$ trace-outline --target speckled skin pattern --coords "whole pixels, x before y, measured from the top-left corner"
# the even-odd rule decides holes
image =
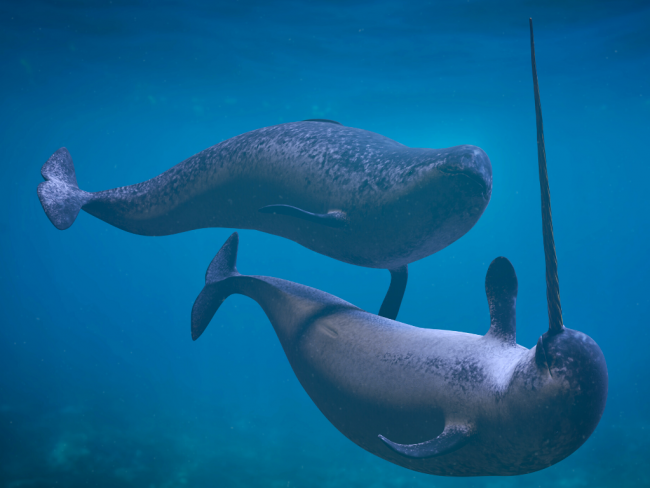
[[[192,310],[193,339],[199,337],[225,298],[236,292],[258,301],[270,320],[299,381],[323,414],[349,439],[375,455],[406,468],[435,475],[458,476],[519,475],[546,468],[570,455],[591,435],[603,412],[607,394],[607,371],[603,354],[594,341],[583,333],[565,328],[557,334],[545,333],[531,350],[515,344],[516,276],[508,260],[498,257],[487,272],[486,287],[492,323],[485,336],[452,331],[419,328],[373,315],[325,292],[276,278],[240,275],[235,268],[236,233],[224,246],[208,270],[205,287]],[[415,444],[434,439],[449,425],[467,426],[473,434],[466,444],[453,452],[425,459],[411,459],[391,450],[378,438],[379,434],[399,444]]]
[[[317,252],[351,264],[379,268],[396,268],[435,253],[464,235],[480,218],[490,199],[492,184],[491,164],[486,154],[479,148],[467,145],[444,149],[426,149],[410,148],[375,133],[328,122],[303,121],[263,128],[234,137],[201,152],[154,178],[139,184],[86,195],[83,210],[121,229],[143,235],[167,235],[205,227],[253,229],[287,238]],[[346,226],[333,228],[290,216],[259,213],[261,207],[286,203],[317,215],[339,210],[347,215]]]

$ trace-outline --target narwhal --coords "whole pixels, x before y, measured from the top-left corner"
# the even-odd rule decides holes
[[[240,275],[236,268],[238,237],[236,233],[227,240],[208,268],[205,286],[192,309],[192,338],[198,339],[224,300],[231,294],[244,294],[259,303],[271,322],[297,378],[319,409],[337,429],[358,445],[381,458],[410,469],[435,475],[458,476],[516,475],[533,472],[555,464],[579,448],[596,428],[606,404],[608,377],[604,356],[596,343],[584,333],[564,327],[562,319],[539,94],[535,64],[531,18],[531,42],[546,269],[549,327],[531,350],[516,344],[516,301],[518,285],[514,268],[505,257],[496,258],[488,268],[485,284],[491,319],[489,331],[483,336],[459,332],[418,328],[362,311],[355,306],[325,292],[276,278]]]
[[[207,227],[254,229],[290,239],[317,252],[354,265],[391,270],[391,283],[379,315],[396,318],[407,282],[407,265],[441,250],[468,232],[484,212],[491,196],[492,172],[490,160],[481,148],[466,145],[443,149],[410,148],[381,135],[322,119],[282,124],[255,130],[226,140],[193,156],[154,178],[138,184],[95,193],[79,190],[71,155],[64,147],[54,153],[40,170],[45,181],[38,186],[38,196],[47,216],[58,229],[66,229],[73,223],[81,209],[123,230],[142,235],[161,236]]]

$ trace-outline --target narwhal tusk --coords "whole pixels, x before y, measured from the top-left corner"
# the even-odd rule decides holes
[[[549,322],[549,332],[559,333],[563,328],[562,312],[561,308],[556,254],[553,233],[549,183],[548,179],[541,107],[538,82],[536,68],[532,18],[530,18],[531,59],[534,88],[536,119],[538,156],[540,187],[541,191],[543,237],[546,268],[547,299]]]

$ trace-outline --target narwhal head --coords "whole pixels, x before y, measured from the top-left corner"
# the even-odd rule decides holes
[[[447,217],[460,222],[465,221],[472,226],[479,219],[490,200],[492,189],[492,170],[491,163],[486,153],[478,147],[470,145],[462,145],[443,150],[446,154],[433,171],[433,181],[430,180],[429,196],[435,200],[431,203],[434,209],[439,209],[444,213],[438,217],[442,223],[446,211]]]
[[[520,357],[509,386],[502,416],[505,422],[500,427],[500,436],[506,440],[507,450],[516,450],[530,465],[531,471],[549,466],[569,455],[582,445],[595,429],[603,413],[607,397],[608,377],[604,355],[595,341],[582,332],[569,329],[558,323],[551,322],[549,330],[540,337],[535,347]],[[492,261],[487,273],[485,286],[490,310],[491,326],[487,336],[514,347],[516,342],[516,302],[518,287],[516,274],[510,262],[503,256]]]
[[[384,240],[380,235],[374,240],[383,253],[398,243],[402,246],[396,254],[394,261],[383,266],[395,267],[423,258],[446,247],[467,233],[478,221],[489,203],[492,190],[492,170],[491,163],[486,153],[478,147],[470,145],[462,145],[444,149],[413,149],[414,158],[418,161],[407,173],[399,175],[400,191],[389,193],[391,199],[382,209],[381,221],[391,217],[393,232],[386,234]],[[396,240],[394,234],[400,234],[400,238]]]
[[[551,317],[549,330],[541,336],[529,355],[524,356],[521,370],[535,395],[537,407],[547,411],[554,411],[562,421],[562,425],[571,430],[576,438],[585,439],[593,432],[603,412],[607,395],[608,375],[604,356],[600,348],[594,340],[582,332],[566,328]],[[488,336],[512,345],[516,344],[516,303],[518,284],[515,271],[509,260],[500,256],[492,262],[487,272],[485,286],[490,312],[491,324]]]
[[[435,170],[443,176],[449,185],[457,191],[462,192],[468,197],[487,204],[491,196],[492,186],[492,170],[491,163],[486,153],[478,147],[470,145],[463,145],[443,150],[447,153],[439,164],[435,166]]]
[[[556,330],[550,329],[540,337],[534,349],[534,361],[540,387],[538,394],[539,403],[548,413],[550,418],[555,418],[557,436],[573,439],[576,449],[589,437],[596,427],[604,411],[608,389],[608,374],[604,356],[600,348],[592,338],[582,332],[562,326]]]
[[[478,147],[470,145],[462,145],[443,150],[447,153],[434,170],[435,176],[429,191],[429,198],[433,199],[429,204],[435,215],[434,219],[443,226],[453,229],[450,234],[459,234],[456,239],[469,230],[480,218],[487,206],[491,197],[492,187],[492,170],[491,163],[486,153]]]

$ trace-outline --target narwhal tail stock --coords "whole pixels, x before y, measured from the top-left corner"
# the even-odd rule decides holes
[[[37,191],[42,206],[48,218],[57,229],[64,230],[71,226],[84,204],[91,200],[91,194],[80,190],[77,183],[73,162],[70,154],[66,148],[61,148],[53,154],[43,166],[40,172],[46,181],[39,184]]]
[[[221,305],[228,297],[236,292],[229,278],[241,276],[236,268],[236,264],[239,240],[238,233],[234,232],[227,240],[213,259],[206,273],[205,286],[195,301],[191,315],[191,327],[192,339],[196,340],[202,334]]]
[[[302,285],[273,277],[242,275],[236,269],[237,254],[239,239],[236,232],[229,237],[210,264],[206,274],[205,286],[195,301],[191,316],[191,329],[193,341],[197,339],[204,331],[221,305],[230,295],[241,294],[254,300],[260,305],[270,321],[284,346],[297,337],[314,317],[346,310],[360,311],[359,309],[347,302],[325,292]]]

